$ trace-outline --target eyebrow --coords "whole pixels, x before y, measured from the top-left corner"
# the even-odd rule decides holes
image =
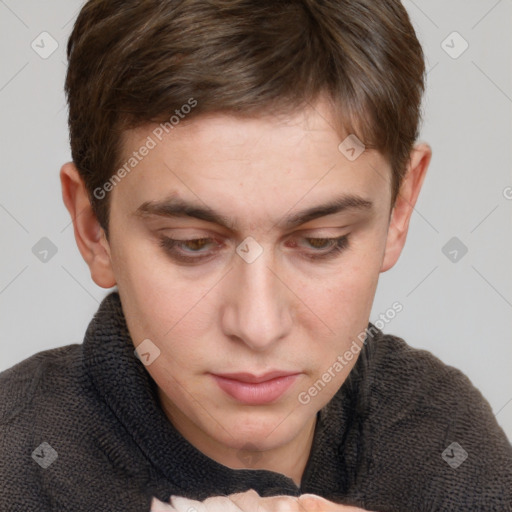
[[[178,217],[191,217],[222,226],[232,231],[236,231],[236,224],[234,220],[210,208],[206,208],[197,203],[191,202],[177,196],[173,196],[160,201],[147,201],[141,204],[134,213],[137,216],[144,217],[149,216]],[[318,218],[347,211],[364,211],[369,212],[373,211],[373,202],[360,196],[344,194],[323,204],[311,207],[296,213],[287,216],[277,224],[287,230],[301,225]]]

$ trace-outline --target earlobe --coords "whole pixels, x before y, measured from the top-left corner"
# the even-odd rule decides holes
[[[411,216],[425,178],[432,155],[432,151],[429,145],[423,143],[415,146],[411,153],[407,171],[398,195],[391,217],[387,236],[385,252],[380,272],[385,272],[394,266],[398,260],[406,241]]]
[[[111,261],[109,244],[104,235],[104,231],[100,225],[91,205],[85,184],[74,163],[70,162],[63,165],[60,171],[60,177],[63,201],[72,218],[76,243],[82,256],[89,267],[93,281],[99,286],[105,288],[112,288],[116,283]]]

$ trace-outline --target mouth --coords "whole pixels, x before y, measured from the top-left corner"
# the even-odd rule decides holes
[[[301,373],[295,373],[275,371],[259,376],[247,373],[225,374],[219,375],[215,374],[211,374],[219,387],[227,394],[239,402],[250,405],[259,405],[271,403],[277,401],[293,384],[298,378]]]

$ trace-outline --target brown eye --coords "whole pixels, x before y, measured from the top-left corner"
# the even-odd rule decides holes
[[[208,237],[185,240],[172,239],[167,237],[161,237],[159,244],[172,259],[182,263],[199,263],[211,258],[215,255],[213,248],[221,245],[214,239]],[[300,255],[309,260],[327,260],[335,257],[348,247],[348,234],[337,238],[303,238],[307,245],[301,247],[311,248],[312,252],[305,251]],[[296,243],[294,247],[300,247]]]
[[[324,249],[330,247],[336,239],[324,238],[306,238],[306,239],[311,246],[316,249]]]
[[[159,244],[172,258],[183,263],[195,263],[201,261],[207,257],[212,255],[211,251],[203,250],[202,249],[211,245],[219,245],[211,238],[203,238],[184,240],[173,239],[166,237],[161,237]]]
[[[193,251],[196,251],[202,248],[206,245],[208,245],[204,242],[208,242],[209,238],[201,238],[199,239],[195,239],[183,241],[182,240],[182,244]]]
[[[323,259],[325,260],[333,258],[340,254],[343,251],[348,248],[348,234],[337,238],[305,238],[309,246],[314,248],[314,253],[305,253],[304,257],[310,260],[319,260]]]

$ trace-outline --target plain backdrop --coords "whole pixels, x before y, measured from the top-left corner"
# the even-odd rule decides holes
[[[427,349],[448,364],[461,369],[488,400],[500,424],[512,440],[512,152],[512,0],[408,0],[403,3],[410,14],[427,57],[428,76],[421,139],[431,144],[434,157],[412,219],[406,246],[396,266],[381,276],[370,320],[374,322],[398,300],[404,309],[382,329],[403,338],[412,346]],[[82,341],[87,326],[103,297],[110,291],[95,286],[77,248],[70,219],[62,201],[59,178],[60,165],[70,160],[67,126],[67,110],[63,89],[66,67],[65,44],[82,3],[75,0],[0,0],[0,130],[1,151],[0,222],[2,241],[0,275],[0,372],[39,351]],[[49,246],[53,248],[42,262],[38,249]]]

